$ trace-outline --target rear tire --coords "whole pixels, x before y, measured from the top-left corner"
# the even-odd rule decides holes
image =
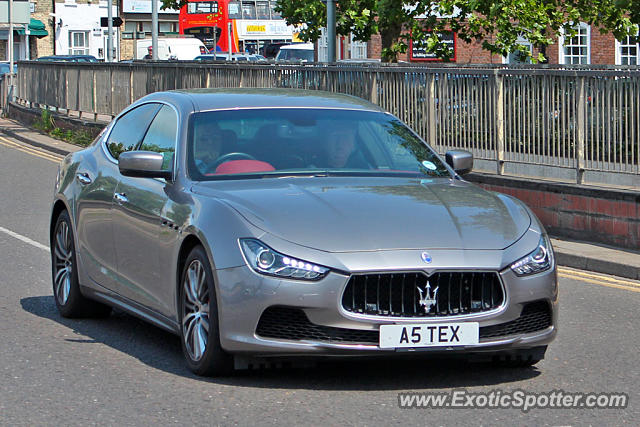
[[[56,221],[51,243],[52,276],[54,300],[61,315],[68,318],[87,317],[107,317],[111,311],[111,307],[102,304],[88,299],[83,296],[80,290],[77,267],[77,258],[75,248],[74,237],[70,219],[67,211],[62,211]]]
[[[202,246],[196,246],[190,253],[185,262],[181,276],[179,296],[180,305],[179,309],[180,319],[181,342],[184,356],[191,371],[198,375],[205,376],[219,376],[228,375],[233,372],[233,357],[222,349],[220,342],[220,338],[216,294],[212,271],[205,251]]]

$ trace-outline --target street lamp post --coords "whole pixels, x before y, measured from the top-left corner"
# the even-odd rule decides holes
[[[328,56],[327,61],[331,63],[336,61],[336,29],[335,6],[335,0],[323,0],[327,5],[327,34]]]
[[[105,56],[105,62],[112,62],[113,58],[112,54],[113,50],[113,23],[112,4],[112,0],[108,0],[108,6],[107,4],[108,14],[108,26],[107,49],[107,53]]]
[[[152,60],[158,60],[158,4],[158,0],[151,0],[152,6]]]
[[[14,27],[13,20],[13,0],[9,0],[8,7],[8,12],[9,30],[7,44],[8,51],[9,55],[9,74],[8,72],[9,80],[9,84],[12,88],[13,84],[13,80],[14,58],[14,49],[13,45],[14,41],[13,31]]]

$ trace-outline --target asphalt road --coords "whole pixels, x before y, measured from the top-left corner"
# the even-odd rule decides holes
[[[59,317],[52,296],[47,235],[51,193],[57,168],[56,159],[26,146],[16,146],[0,136],[0,290],[0,425],[135,424],[170,423],[240,425],[262,424],[359,425],[405,424],[414,425],[585,425],[636,425],[640,417],[640,376],[638,351],[640,339],[640,282],[562,269],[560,275],[561,312],[558,338],[550,347],[546,359],[534,368],[511,370],[486,365],[436,360],[389,362],[334,362],[309,369],[279,369],[246,372],[230,378],[206,379],[193,376],[184,365],[178,338],[122,313],[100,320],[70,320]],[[499,390],[505,394],[517,389],[539,393],[561,390],[568,392],[625,392],[630,397],[627,409],[532,409],[527,412],[517,409],[399,409],[398,392],[448,392],[454,389],[476,392]]]

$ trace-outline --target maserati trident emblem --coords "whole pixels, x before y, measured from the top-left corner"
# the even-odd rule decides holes
[[[421,258],[424,262],[429,264],[430,263],[432,262],[432,258],[430,254],[427,252],[422,252],[421,254]]]
[[[429,312],[434,305],[436,305],[436,301],[438,289],[438,286],[434,290],[432,295],[431,291],[431,287],[429,281],[427,281],[427,284],[424,290],[417,286],[417,288],[420,294],[419,302],[420,306],[424,308],[425,313],[430,313]]]

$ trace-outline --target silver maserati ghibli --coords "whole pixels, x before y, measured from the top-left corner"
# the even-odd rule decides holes
[[[452,150],[441,156],[396,117],[365,101],[345,95],[303,90],[240,89],[175,91],[150,94],[125,109],[88,148],[65,157],[57,174],[50,226],[53,290],[57,307],[64,317],[107,316],[113,306],[179,335],[188,367],[199,375],[222,375],[251,361],[278,357],[375,355],[387,357],[480,356],[508,366],[528,366],[539,362],[556,333],[557,281],[553,251],[543,226],[523,203],[509,196],[485,191],[461,178],[473,168],[471,153]]]

